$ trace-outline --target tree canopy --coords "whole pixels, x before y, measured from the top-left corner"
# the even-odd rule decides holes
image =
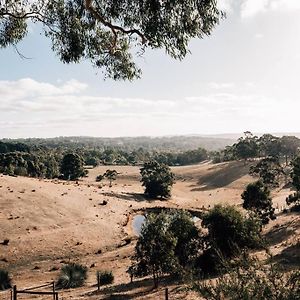
[[[237,209],[233,206],[225,206],[217,205],[202,217],[202,226],[208,228],[208,239],[213,248],[219,251],[225,257],[231,257],[235,255],[236,250],[256,248],[261,244],[260,228],[261,224],[259,220],[251,216],[249,217],[245,216]]]
[[[202,246],[202,237],[201,233],[196,227],[190,214],[184,211],[175,211],[161,212],[159,214],[151,213],[146,216],[146,220],[142,227],[141,233],[137,242],[135,249],[135,254],[133,257],[133,263],[130,269],[133,274],[138,277],[152,275],[156,287],[160,277],[165,274],[179,275],[183,276],[185,270],[188,266],[192,266],[197,255]]]
[[[41,24],[45,35],[51,39],[53,50],[64,63],[77,63],[83,60],[88,60],[96,67],[104,69],[105,75],[116,80],[131,79],[139,78],[141,72],[133,58],[143,53],[146,48],[156,49],[160,48],[165,49],[166,53],[176,59],[183,59],[188,52],[188,43],[193,38],[201,38],[211,34],[212,29],[217,25],[224,14],[218,9],[216,0],[164,0],[147,0],[143,1],[135,0],[56,0],[0,0],[0,47],[16,46],[18,42],[24,39],[28,33],[28,24],[32,22]]]
[[[275,218],[273,205],[272,200],[270,196],[270,191],[267,186],[263,184],[260,180],[253,183],[248,184],[245,190],[241,196],[244,201],[243,204],[243,208],[250,210],[254,212],[258,215],[261,220],[263,224],[268,224],[269,220]]]
[[[83,162],[82,157],[75,153],[69,153],[63,156],[61,167],[62,178],[68,180],[75,180],[85,175],[85,171],[83,167]]]
[[[270,187],[278,187],[280,182],[281,177],[285,176],[284,170],[280,163],[279,159],[276,157],[267,157],[258,162],[255,166],[251,166],[249,171],[250,175],[257,176],[259,176],[261,181],[266,185]]]
[[[145,194],[152,198],[160,197],[163,198],[169,198],[171,195],[171,188],[175,181],[174,179],[175,177],[171,170],[167,165],[159,163],[155,161],[151,161],[144,163],[144,166],[140,169],[142,185],[145,186]]]

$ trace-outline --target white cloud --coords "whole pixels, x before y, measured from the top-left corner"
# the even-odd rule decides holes
[[[240,85],[228,82],[212,82],[207,85],[210,89],[197,95],[175,100],[135,98],[107,97],[89,94],[89,90],[86,84],[73,80],[63,83],[49,84],[28,78],[15,81],[0,81],[0,127],[1,137],[7,136],[14,137],[72,135],[117,136],[124,135],[153,135],[195,133],[204,132],[208,133],[221,131],[234,132],[239,132],[241,127],[255,131],[261,131],[257,126],[266,126],[266,116],[270,114],[270,108],[272,108],[272,115],[267,121],[274,125],[278,124],[277,120],[285,116],[289,119],[297,118],[297,109],[292,112],[288,109],[294,105],[293,101],[287,99],[281,101],[267,97],[245,88],[247,83]]]
[[[268,6],[269,0],[245,0],[242,5],[241,8],[241,14],[242,18],[246,18],[251,17],[257,14],[258,13],[264,12],[267,8]]]
[[[210,82],[208,86],[209,86],[209,88],[217,90],[226,89],[234,88],[235,86],[236,85],[232,82]]]
[[[233,6],[234,0],[219,0],[217,3],[219,9],[221,9],[223,11],[227,12],[231,12],[233,10]]]
[[[271,11],[276,11],[283,12],[299,10],[300,8],[300,1],[298,0],[244,0],[241,5],[241,17],[244,18],[249,18],[261,13],[263,13]]]

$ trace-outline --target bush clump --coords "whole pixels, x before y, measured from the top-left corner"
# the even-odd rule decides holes
[[[12,287],[11,283],[11,279],[8,272],[6,270],[0,269],[0,290],[4,290],[8,289]]]
[[[68,288],[74,288],[82,286],[87,278],[87,267],[75,263],[71,263],[64,266],[62,268],[56,284],[57,288],[65,289]]]
[[[218,278],[215,282],[209,281],[200,281],[194,284],[194,288],[204,299],[211,300],[227,299],[230,300],[246,300],[250,299],[261,300],[277,299],[284,300],[300,300],[300,271],[284,272],[274,265],[265,265],[259,262],[257,258],[251,258],[247,255],[243,255],[233,268],[228,269],[228,273]]]
[[[114,275],[113,275],[112,271],[97,271],[97,281],[98,281],[100,285],[105,285],[113,283],[114,279]]]
[[[263,248],[264,242],[261,236],[261,220],[254,215],[244,216],[238,209],[233,206],[227,205],[217,205],[202,217],[202,226],[208,230],[208,233],[206,237],[207,245],[202,254],[197,259],[196,265],[202,275],[214,275],[224,271],[224,263],[238,256],[242,250]]]
[[[142,178],[141,180],[142,184],[145,188],[145,195],[151,198],[169,198],[171,195],[171,190],[172,186],[175,182],[175,175],[171,171],[171,170],[167,165],[158,163],[157,161],[148,161],[150,162],[145,162],[143,166],[140,171]]]

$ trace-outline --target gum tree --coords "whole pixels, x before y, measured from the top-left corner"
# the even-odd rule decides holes
[[[40,24],[44,35],[52,41],[52,49],[63,63],[78,63],[84,60],[90,61],[95,67],[103,69],[106,76],[117,80],[132,80],[141,76],[141,71],[135,62],[134,58],[142,54],[147,48],[154,49],[160,48],[165,50],[167,54],[176,59],[183,59],[189,51],[188,46],[189,41],[194,38],[202,38],[211,34],[213,28],[217,25],[224,14],[217,9],[217,0],[147,0],[143,1],[135,0],[56,0],[0,0],[0,47],[15,46],[29,34],[28,25],[32,22]]]

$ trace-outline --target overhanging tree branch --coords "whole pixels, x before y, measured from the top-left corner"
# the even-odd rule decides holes
[[[99,14],[92,4],[92,0],[85,0],[85,7],[87,11],[88,11],[93,15],[95,19],[111,30],[114,36],[113,42],[112,45],[111,49],[113,52],[116,48],[118,37],[118,32],[119,32],[130,35],[135,34],[139,36],[143,44],[147,43],[147,39],[143,33],[137,29],[125,29],[122,27],[111,23],[105,20],[105,18]]]

